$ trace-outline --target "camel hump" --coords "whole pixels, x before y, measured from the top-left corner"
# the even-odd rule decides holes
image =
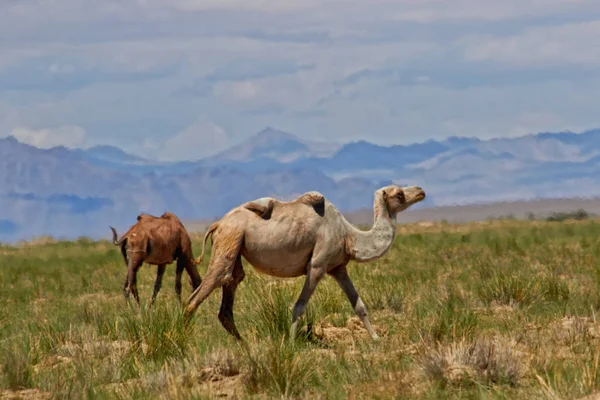
[[[164,212],[161,217],[161,218],[166,219],[178,219],[176,215],[174,213],[170,212]]]
[[[243,207],[253,212],[262,218],[267,219],[269,218],[273,209],[274,202],[272,198],[266,197],[247,202],[243,206]]]
[[[316,206],[321,204],[324,202],[325,198],[321,193],[315,191],[312,191],[305,193],[297,199],[301,202],[312,206]]]
[[[137,218],[138,223],[139,221],[148,220],[152,220],[156,219],[156,217],[152,215],[145,213],[140,213],[137,217]]]

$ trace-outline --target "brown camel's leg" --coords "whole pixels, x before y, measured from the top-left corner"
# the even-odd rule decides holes
[[[294,307],[293,313],[292,324],[290,330],[290,341],[296,340],[295,339],[298,323],[298,319],[305,313],[308,302],[314,291],[317,285],[325,274],[326,267],[312,260],[308,263],[306,279],[301,293]]]
[[[124,288],[124,295],[127,300],[131,292],[139,305],[139,296],[137,288],[137,273],[139,269],[143,263],[143,254],[141,253],[135,254],[134,252],[129,259],[129,263],[128,270],[126,286]]]
[[[359,296],[347,272],[346,264],[344,264],[329,272],[330,275],[334,277],[341,288],[345,293],[357,315],[361,320],[373,340],[378,340],[379,337],[374,330],[371,325],[368,317],[367,310],[363,302]]]
[[[218,237],[213,236],[213,251],[206,275],[202,282],[194,292],[189,296],[185,313],[186,318],[189,318],[203,301],[217,288],[230,283],[233,279],[233,270],[242,245],[243,236],[243,232],[238,232],[234,230],[224,230],[219,232]]]
[[[182,263],[190,279],[190,282],[193,288],[193,290],[197,289],[200,285],[202,281],[201,277],[198,271],[197,267],[193,261],[194,260],[186,260],[182,259]],[[179,265],[179,259],[178,260]]]
[[[181,281],[184,268],[184,264],[178,257],[176,267],[175,285],[175,289],[178,299],[179,303],[181,303],[181,295],[182,283]]]
[[[229,333],[237,339],[242,341],[242,339],[235,325],[233,313],[233,308],[236,290],[238,286],[244,278],[245,274],[240,255],[237,256],[232,274],[233,278],[232,281],[226,284],[222,288],[222,301],[218,317],[222,325],[227,331]]]
[[[125,281],[124,279],[123,291],[125,294],[125,291],[128,285],[128,273],[126,275]],[[125,266],[128,272],[128,270],[129,265],[129,261],[127,258],[126,252],[123,256],[125,262]]]
[[[166,264],[159,264],[157,270],[157,275],[155,283],[153,295],[152,296],[151,305],[154,304],[156,298],[158,293],[160,290],[162,285],[162,281],[166,268]]]

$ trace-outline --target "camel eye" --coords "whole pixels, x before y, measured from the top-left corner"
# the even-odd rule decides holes
[[[405,196],[403,192],[399,192],[397,195],[398,198],[401,202],[405,200]]]

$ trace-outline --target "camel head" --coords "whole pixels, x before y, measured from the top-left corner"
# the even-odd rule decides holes
[[[417,186],[411,186],[403,187],[396,185],[390,185],[379,189],[376,193],[377,197],[381,196],[381,198],[385,203],[391,217],[395,217],[400,212],[405,210],[411,206],[425,199],[426,195],[423,189]]]

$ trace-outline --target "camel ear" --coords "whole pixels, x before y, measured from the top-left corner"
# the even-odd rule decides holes
[[[382,193],[383,199],[387,199],[388,198],[388,194],[386,190],[383,190]]]

